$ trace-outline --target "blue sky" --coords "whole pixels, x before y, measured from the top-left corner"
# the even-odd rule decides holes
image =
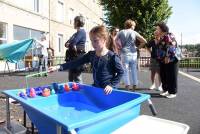
[[[178,43],[182,42],[181,41],[181,32],[182,34],[182,40],[183,44],[190,43],[188,44],[193,44],[200,43],[200,0],[169,0],[169,5],[173,7],[172,8],[173,13],[169,19],[167,23],[170,29],[170,32],[174,33],[177,39]]]

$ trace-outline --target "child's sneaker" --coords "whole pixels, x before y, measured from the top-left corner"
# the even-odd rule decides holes
[[[154,83],[153,85],[151,85],[149,89],[153,90],[153,89],[157,88],[156,87]]]
[[[162,96],[168,96],[169,95],[168,91],[166,91],[159,94]]]
[[[162,86],[163,85],[160,85],[157,90],[162,92],[163,91]]]
[[[176,94],[168,94],[166,97],[170,99],[173,98],[177,97],[176,96]]]

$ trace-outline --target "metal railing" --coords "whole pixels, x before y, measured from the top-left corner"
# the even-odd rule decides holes
[[[186,57],[188,58],[184,58],[180,60],[180,64],[178,65],[182,68],[200,68],[200,57]],[[140,57],[138,60],[139,63],[141,67],[149,67],[150,65],[150,58],[152,57]],[[55,65],[65,63],[65,57],[61,56],[56,56],[52,58],[53,65]]]
[[[65,63],[65,57],[63,56],[57,56],[53,57],[51,60],[50,58],[50,62],[53,62],[51,64],[54,66],[60,64]]]
[[[186,57],[188,58],[184,58],[180,61],[180,65],[179,66],[183,68],[198,68],[199,70],[200,66],[200,57]]]
[[[180,64],[179,65],[180,68],[187,69],[187,71],[190,69],[200,69],[200,57],[186,57],[188,58],[184,58],[180,60]],[[56,56],[51,59],[50,60],[50,65],[53,66],[60,64],[65,63],[65,57],[63,56]],[[139,66],[142,67],[149,67],[150,65],[150,61],[151,57],[140,57],[138,60]],[[90,64],[87,64],[85,67],[85,72],[91,72],[91,69]],[[5,62],[4,60],[0,60],[0,62],[4,63]]]
[[[180,60],[179,67],[182,68],[191,68],[200,69],[200,57],[186,57],[188,58],[184,58]],[[151,57],[140,57],[138,63],[139,61],[140,66],[143,67],[149,67],[150,63],[150,61]]]
[[[150,65],[150,61],[151,57],[141,57],[138,59],[138,63],[140,67],[149,67]]]

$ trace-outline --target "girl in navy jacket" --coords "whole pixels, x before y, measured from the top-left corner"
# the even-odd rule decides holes
[[[103,26],[97,26],[93,28],[92,29],[89,34],[92,45],[95,50],[94,51],[90,51],[84,55],[77,59],[73,61],[49,68],[50,73],[51,71],[60,70],[60,71],[70,69],[77,67],[86,63],[91,63],[92,66],[93,78],[94,81],[93,86],[103,88],[106,94],[110,94],[114,86],[115,88],[120,81],[120,80],[123,75],[124,71],[119,57],[111,51],[107,50],[106,44],[108,41],[108,34],[107,29]]]

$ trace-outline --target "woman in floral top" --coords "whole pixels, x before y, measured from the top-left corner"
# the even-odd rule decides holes
[[[176,53],[176,51],[177,43],[173,34],[171,33],[169,33],[169,29],[167,25],[164,23],[158,23],[156,26],[156,32],[159,33],[160,37],[160,40],[158,44],[157,55],[157,60],[159,61],[160,69],[160,74],[162,85],[163,91],[164,92],[159,95],[165,96],[168,98],[175,98],[177,93],[177,84],[178,66],[178,60],[175,55]]]

